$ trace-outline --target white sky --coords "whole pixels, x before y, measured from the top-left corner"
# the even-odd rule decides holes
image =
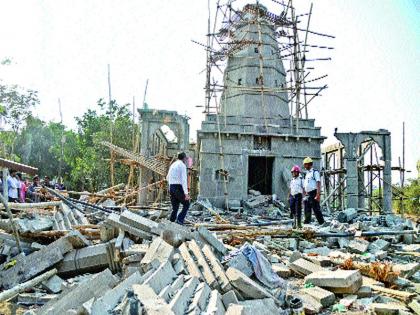
[[[191,137],[195,138],[195,131],[203,120],[202,109],[194,106],[204,104],[204,81],[205,53],[201,47],[191,42],[191,38],[204,43],[207,29],[207,0],[37,0],[0,0],[0,58],[13,57],[12,66],[0,66],[0,79],[40,91],[41,105],[35,110],[41,119],[59,121],[57,98],[61,99],[65,124],[75,128],[74,117],[82,114],[100,98],[107,98],[107,63],[111,64],[112,84],[112,95],[120,104],[131,103],[134,95],[139,106],[142,102],[145,82],[149,77],[147,102],[151,108],[176,110],[191,117]],[[318,57],[332,57],[332,61],[317,63],[317,75],[328,74],[326,81],[330,88],[321,97],[311,103],[309,112],[328,139],[326,143],[337,142],[332,135],[336,126],[341,132],[383,129],[391,130],[392,136],[393,165],[398,165],[398,158],[402,153],[402,122],[406,121],[406,165],[413,171],[409,177],[416,177],[415,164],[420,157],[419,127],[420,107],[420,0],[324,0],[314,2],[311,30],[335,35],[336,39],[321,42],[335,47],[334,51],[319,51]],[[308,12],[310,0],[294,0],[299,14]],[[321,44],[317,37],[309,36],[309,44]],[[264,0],[263,4],[270,6],[271,0]],[[214,10],[216,1],[212,0]]]

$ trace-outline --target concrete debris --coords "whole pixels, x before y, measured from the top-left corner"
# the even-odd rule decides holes
[[[249,199],[234,209],[222,210],[201,202],[186,219],[194,224],[184,226],[159,218],[161,211],[123,208],[118,212],[93,209],[73,208],[67,204],[57,205],[54,216],[25,215],[15,221],[24,237],[21,242],[22,254],[17,249],[15,238],[8,233],[0,233],[0,284],[12,301],[39,314],[186,314],[190,315],[209,314],[329,314],[340,311],[354,314],[371,311],[377,314],[392,314],[419,313],[420,275],[420,245],[416,234],[409,232],[417,228],[415,222],[390,215],[375,217],[353,208],[324,217],[328,223],[322,226],[308,225],[303,229],[293,230],[288,210],[270,197],[251,190]],[[281,279],[282,286],[271,286],[262,279],[274,277]],[[253,248],[245,256],[241,250],[247,244]],[[404,234],[412,237],[412,243]]]
[[[335,293],[356,293],[362,285],[362,276],[359,270],[337,270],[335,271],[318,271],[311,274],[305,277],[305,282],[327,289]]]

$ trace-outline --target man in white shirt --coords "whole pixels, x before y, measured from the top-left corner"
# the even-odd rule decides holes
[[[8,197],[8,201],[11,202],[18,202],[18,194],[19,194],[18,190],[20,187],[20,183],[18,179],[17,178],[17,171],[15,170],[10,170],[9,172],[9,176],[7,177]]]
[[[301,228],[302,226],[301,222],[302,208],[303,184],[303,180],[300,176],[301,171],[299,166],[296,165],[291,168],[292,178],[289,185],[289,201],[291,213],[291,218],[294,219],[293,228]]]
[[[170,196],[172,207],[172,212],[170,218],[170,222],[176,222],[182,225],[186,216],[189,207],[189,203],[190,197],[188,191],[188,186],[187,165],[186,167],[187,158],[186,154],[182,152],[178,154],[178,160],[173,163],[170,167],[167,175],[167,179],[169,187]],[[181,203],[183,206],[182,211],[178,214],[179,206]]]
[[[313,161],[309,156],[303,160],[304,167],[307,171],[305,175],[304,182],[304,188],[306,200],[304,202],[305,221],[303,222],[306,224],[310,224],[312,219],[312,209],[318,222],[321,226],[325,222],[320,207],[321,180],[319,171],[313,168]]]

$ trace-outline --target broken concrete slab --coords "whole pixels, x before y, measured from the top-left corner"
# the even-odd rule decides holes
[[[62,290],[62,285],[64,281],[63,279],[56,275],[53,276],[47,280],[42,282],[42,286],[49,292],[55,294],[60,293]]]
[[[400,314],[400,311],[408,311],[408,309],[401,304],[387,303],[373,303],[370,305],[370,309],[377,315],[396,315]]]
[[[175,271],[174,271],[170,261],[166,261],[159,266],[146,280],[145,278],[144,284],[145,284],[149,285],[158,295],[168,284],[171,284],[176,277],[176,275]]]
[[[188,273],[192,276],[196,277],[203,280],[203,276],[200,270],[192,257],[189,252],[189,250],[186,244],[187,243],[182,243],[180,247],[179,246],[179,251],[187,267]]]
[[[361,286],[363,281],[362,276],[359,270],[338,270],[334,271],[318,271],[311,274],[305,277],[305,282],[315,285],[336,293],[356,293]]]
[[[206,312],[206,315],[224,315],[225,313],[225,308],[223,304],[221,295],[220,294],[217,290],[213,290],[211,293]]]
[[[210,246],[206,244],[202,249],[204,254],[209,262],[211,268],[214,273],[215,276],[219,283],[222,292],[226,292],[230,290],[231,290],[232,287],[225,273],[225,271],[223,267],[220,262],[214,254]]]
[[[311,296],[306,294],[298,294],[298,296],[301,300],[303,305],[303,309],[305,314],[319,314],[323,307],[321,303]]]
[[[144,285],[134,284],[132,287],[135,295],[141,303],[143,307],[146,314],[151,315],[156,315],[167,314],[169,315],[174,314],[170,308],[170,307],[163,298],[159,297],[153,289],[148,285]],[[142,314],[141,310],[138,314]]]
[[[289,264],[289,268],[295,273],[299,275],[305,276],[310,274],[314,272],[326,270],[319,265],[313,263],[303,258],[299,258]]]
[[[190,250],[194,255],[196,257],[197,263],[201,268],[204,279],[210,287],[210,288],[215,289],[219,287],[219,285],[215,277],[206,260],[202,251],[199,246],[196,242],[195,240],[192,240],[188,242],[187,243]]]
[[[387,241],[382,239],[379,239],[375,241],[370,243],[368,249],[368,251],[374,254],[378,251],[384,251],[388,249],[390,245],[391,244]]]
[[[66,253],[76,248],[80,248],[90,244],[80,232],[76,231],[72,231],[65,236],[55,241],[42,249],[22,258],[18,259],[14,267],[3,271],[0,274],[0,287],[9,288],[17,284],[28,280],[32,278],[61,261]]]
[[[95,245],[72,251],[66,254],[58,266],[58,274],[68,276],[74,275],[76,274],[98,272],[108,268],[115,272],[120,270],[121,266],[116,260],[114,256],[113,242],[108,242]]]
[[[324,307],[327,307],[335,303],[335,297],[334,293],[324,289],[320,287],[314,286],[316,287],[305,288],[301,291],[304,293],[312,297]]]
[[[209,299],[212,291],[210,287],[204,282],[201,282],[197,287],[196,291],[187,312],[189,314],[193,313],[200,314],[206,310],[206,306]]]
[[[367,252],[369,246],[369,242],[365,240],[361,239],[352,239],[347,246],[350,252],[358,254],[362,254]]]
[[[122,212],[120,216],[119,221],[126,224],[149,233],[151,233],[157,229],[158,225],[156,222],[141,216],[132,212],[128,210],[126,210]]]
[[[160,235],[167,242],[173,246],[177,247],[183,242],[197,238],[196,237],[196,233],[191,231],[188,227],[166,220],[164,220],[159,223],[157,228],[152,231],[155,234]]]
[[[164,289],[163,288],[159,294],[159,296],[163,298],[168,304],[172,298],[179,289],[184,285],[185,281],[185,276],[181,274],[181,275],[178,276],[172,284],[168,284]]]
[[[198,232],[201,237],[209,244],[219,253],[222,255],[226,255],[228,251],[228,250],[223,243],[219,240],[208,230],[204,227],[199,227]]]
[[[92,304],[91,315],[99,315],[110,312],[118,303],[124,295],[129,288],[130,290],[133,284],[141,284],[145,280],[143,276],[138,272],[131,275],[125,279],[117,285],[112,289],[106,292],[98,299]]]
[[[254,271],[252,265],[249,261],[246,256],[239,252],[238,254],[232,257],[228,260],[226,266],[231,267],[241,271],[243,273],[249,277],[254,273]]]
[[[226,274],[232,285],[245,297],[252,299],[256,299],[269,298],[273,296],[267,290],[240,271],[232,267],[229,267]]]
[[[244,301],[239,304],[231,304],[227,310],[225,314],[228,315],[267,315],[278,314],[279,310],[275,303],[275,301],[271,298],[265,298],[267,299],[251,300]]]
[[[113,275],[109,269],[108,269],[92,276],[90,280],[85,280],[73,288],[59,295],[57,300],[53,300],[44,305],[37,313],[37,315],[49,315],[62,314],[71,309],[78,310],[82,308],[82,304],[94,297],[97,298],[103,295],[103,293],[114,287],[118,283],[119,279]]]
[[[150,240],[152,239],[152,234],[144,231],[142,230],[120,221],[120,217],[119,215],[115,213],[111,213],[107,218],[105,222],[107,224],[118,228],[132,235],[139,237],[143,239]]]
[[[276,263],[272,265],[272,267],[273,271],[279,276],[284,279],[290,277],[292,272],[291,271],[289,267],[285,265],[277,263]]]
[[[234,291],[232,290],[229,291],[222,295],[222,301],[226,309],[228,308],[230,304],[238,304],[239,302],[239,301]]]
[[[192,277],[176,294],[173,299],[169,304],[172,311],[177,315],[184,315],[197,287],[199,283],[199,279],[196,277]]]
[[[156,268],[162,264],[170,260],[174,253],[174,248],[160,237],[156,237],[153,241],[150,246],[144,257],[141,261],[140,264],[143,270],[143,271],[147,271],[152,268]]]

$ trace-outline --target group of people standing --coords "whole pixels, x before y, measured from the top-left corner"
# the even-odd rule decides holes
[[[294,220],[294,228],[302,228],[302,202],[304,206],[304,224],[310,224],[312,220],[312,211],[320,225],[325,223],[320,206],[321,184],[320,172],[313,168],[313,161],[310,157],[306,157],[303,162],[305,172],[302,172],[300,167],[296,165],[291,168],[292,178],[289,184],[289,200],[291,216]],[[186,154],[183,152],[178,154],[178,159],[170,166],[167,177],[169,188],[170,198],[172,206],[172,212],[169,220],[183,225],[189,207],[190,199],[188,191],[187,158]],[[182,211],[178,214],[179,208],[182,203],[183,206]]]
[[[15,170],[11,169],[7,178],[7,184],[8,202],[18,203],[33,202],[38,202],[45,201],[45,194],[41,192],[42,187],[64,190],[64,186],[60,184],[56,184],[54,185],[51,181],[49,176],[45,176],[42,184],[40,178],[37,174],[32,179],[32,183],[20,173]],[[3,186],[2,179],[0,179],[0,194],[4,193],[3,192]]]
[[[320,225],[325,223],[320,206],[321,184],[320,172],[313,168],[313,161],[309,156],[303,160],[303,165],[306,171],[303,173],[298,165],[293,166],[291,170],[292,176],[289,187],[289,201],[291,213],[291,218],[294,219],[294,228],[301,228],[302,224],[301,220],[302,216],[302,201],[304,206],[304,224],[310,224],[312,220],[312,211]]]

